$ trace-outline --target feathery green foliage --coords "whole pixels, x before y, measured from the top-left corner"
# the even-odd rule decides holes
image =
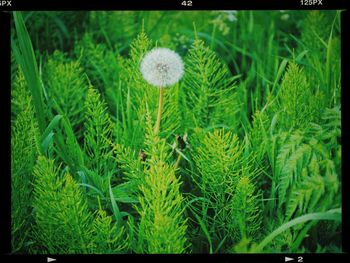
[[[239,180],[235,189],[234,195],[231,202],[231,213],[230,217],[235,218],[235,224],[234,228],[232,232],[239,230],[239,240],[249,237],[253,239],[258,233],[261,227],[261,216],[260,218],[261,211],[259,205],[259,197],[256,193],[254,185],[251,181],[248,176],[243,175]]]
[[[65,13],[59,12],[14,12],[14,23],[12,29],[11,90],[11,232],[12,252],[37,254],[192,253],[341,253],[342,164],[340,54],[340,11],[232,11],[129,11]],[[176,51],[183,59],[184,74],[178,83],[165,88],[159,133],[154,133],[154,122],[158,114],[159,89],[152,86],[143,78],[140,69],[142,59],[153,47],[164,47]]]
[[[331,15],[327,12],[322,12],[315,10],[309,12],[303,22],[303,28],[300,41],[298,41],[300,50],[307,52],[304,60],[306,64],[310,82],[321,91],[326,97],[323,102],[329,107],[333,107],[340,103],[340,71],[338,70],[340,65],[339,24],[335,22],[339,19],[339,12],[337,12],[335,16]]]
[[[193,175],[193,179],[199,187],[203,196],[211,201],[209,207],[202,211],[204,218],[211,227],[212,235],[217,237],[218,240],[226,239],[232,242],[238,241],[245,238],[253,238],[260,226],[260,218],[261,209],[255,187],[251,181],[256,179],[258,171],[254,170],[248,158],[244,154],[244,150],[237,136],[223,130],[216,130],[207,134],[202,140],[202,145],[195,150],[193,158],[199,173]]]
[[[32,171],[38,152],[37,143],[39,134],[38,125],[36,120],[31,97],[28,91],[22,74],[19,73],[16,77],[12,87],[11,96],[11,106],[12,110],[16,115],[11,124],[11,170],[12,174],[11,179],[11,224],[12,228],[11,239],[12,251],[23,253],[26,249],[26,243],[28,243],[31,230],[32,214],[32,182],[33,180]]]
[[[107,215],[105,211],[100,209],[96,212],[95,218],[93,222],[93,234],[94,246],[93,251],[94,253],[107,254],[119,253],[124,252],[127,247],[127,240],[123,240],[124,238],[124,232],[123,228],[119,230],[116,225],[112,221],[112,217]]]
[[[87,205],[78,186],[67,172],[62,176],[59,169],[55,167],[54,162],[43,157],[39,157],[34,173],[35,177],[34,194],[35,197],[33,205],[35,209],[36,226],[38,246],[45,248],[46,253],[86,253],[91,249],[92,231],[89,227],[92,223],[92,216],[88,209]]]
[[[116,105],[116,100],[118,100],[118,97],[114,95],[119,79],[124,75],[120,73],[123,69],[123,58],[117,53],[113,50],[109,49],[104,43],[96,44],[93,42],[91,34],[86,33],[81,41],[77,42],[74,51],[76,56],[80,62],[91,82],[105,97],[108,103],[112,107],[112,111]],[[114,74],[110,74],[111,71]]]
[[[153,126],[149,115],[147,119],[146,148],[146,154],[151,157],[146,161],[146,167],[144,170],[144,183],[140,185],[140,194],[139,199],[140,207],[136,208],[140,216],[140,220],[138,232],[138,244],[137,251],[143,253],[185,253],[187,242],[186,235],[186,221],[183,217],[183,207],[182,209],[183,198],[179,190],[181,184],[175,173],[175,169],[167,162],[168,158],[165,142],[153,133]]]
[[[83,125],[84,103],[84,99],[86,95],[88,86],[86,78],[82,73],[83,73],[82,69],[78,61],[67,61],[63,54],[57,51],[56,51],[48,61],[45,68],[47,78],[46,82],[47,88],[47,95],[49,98],[49,104],[51,104],[53,109],[57,111],[61,110],[64,115],[68,118],[79,140],[82,136],[80,126]]]
[[[197,148],[193,159],[200,173],[194,180],[200,185],[202,192],[209,196],[214,196],[214,200],[219,200],[219,198],[215,198],[215,195],[221,195],[224,199],[223,195],[224,191],[232,191],[237,184],[240,172],[246,167],[242,167],[243,160],[242,156],[243,150],[238,140],[238,137],[230,132],[224,132],[224,130],[216,130],[212,133],[208,133],[204,138],[202,142],[203,146]],[[223,199],[220,203],[225,204],[227,200]],[[224,183],[226,187],[222,187]]]
[[[219,125],[225,125],[232,129],[236,128],[237,122],[236,123],[238,107],[234,91],[235,88],[233,79],[230,75],[226,66],[222,64],[213,51],[206,47],[203,41],[196,39],[188,53],[186,59],[186,73],[184,79],[184,83],[183,87],[186,98],[185,103],[186,107],[183,118],[185,125],[199,127],[203,127]]]
[[[55,254],[56,253],[94,253],[117,252],[122,250],[125,246],[122,241],[122,237],[123,229],[117,229],[111,222],[111,218],[107,216],[103,210],[99,210],[95,218],[88,208],[87,203],[79,186],[68,173],[61,173],[59,168],[55,167],[53,161],[41,156],[40,155],[34,170],[35,181],[34,190],[34,200],[33,204],[35,211],[36,227],[35,232],[38,249],[43,250],[47,253]]]
[[[141,60],[146,52],[151,48],[152,42],[142,30],[139,35],[131,42],[129,57],[125,62],[124,67],[124,75],[120,85],[122,85],[123,89],[121,89],[119,94],[125,98],[118,106],[116,113],[121,115],[121,122],[123,126],[123,133],[119,142],[131,147],[135,150],[139,151],[142,146],[145,136],[146,105],[150,105],[150,110],[154,115],[156,114],[157,90],[152,87],[143,79],[139,69],[140,67]]]
[[[109,116],[106,105],[101,100],[100,96],[97,91],[90,87],[85,102],[85,120],[84,127],[85,125],[84,140],[84,150],[87,154],[88,159],[86,163],[87,167],[95,171],[102,176],[104,173],[113,167],[111,143],[113,140],[112,133],[113,135],[113,124]]]
[[[279,100],[280,113],[278,117],[278,121],[283,128],[287,130],[290,128],[303,128],[311,122],[318,119],[320,106],[322,109],[322,94],[314,93],[307,80],[304,72],[295,64],[291,63],[288,67],[287,71],[283,79],[278,96]]]

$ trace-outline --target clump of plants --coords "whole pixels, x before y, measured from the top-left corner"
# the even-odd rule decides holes
[[[12,253],[44,254],[117,254],[117,253],[266,253],[288,252],[341,252],[341,120],[338,12],[98,12],[84,13],[85,25],[73,36],[65,29],[62,36],[59,30],[51,37],[47,33],[42,48],[32,39],[40,34],[37,28],[55,30],[46,14],[36,13],[38,19],[34,28],[23,18],[30,19],[30,13],[14,12],[14,25],[12,29],[12,85],[11,85],[11,235]],[[52,14],[52,23],[59,22],[73,31],[74,23],[58,12]],[[61,50],[43,49],[56,39],[70,39]],[[304,26],[295,26],[294,20],[304,21]],[[166,18],[178,17],[178,24]],[[125,28],[110,26],[120,22]]]

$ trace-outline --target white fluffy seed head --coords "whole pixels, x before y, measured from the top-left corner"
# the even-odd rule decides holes
[[[152,85],[158,87],[164,87],[172,85],[178,82],[182,77],[184,73],[184,68],[182,60],[180,56],[175,52],[169,49],[165,48],[154,48],[145,55],[141,62],[140,70],[145,80]]]

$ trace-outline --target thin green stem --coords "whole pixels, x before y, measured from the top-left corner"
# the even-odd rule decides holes
[[[175,164],[174,166],[174,170],[176,170],[179,166],[179,164],[182,158],[180,157],[183,157],[179,154]]]
[[[162,86],[159,91],[159,96],[158,111],[156,124],[154,129],[154,133],[157,134],[159,133],[161,117],[162,115],[164,100],[164,89]]]

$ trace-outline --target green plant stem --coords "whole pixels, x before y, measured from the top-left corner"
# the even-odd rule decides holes
[[[177,169],[182,158],[183,157],[179,154],[175,164],[174,167],[175,171]]]
[[[157,134],[159,133],[161,117],[163,109],[164,99],[164,89],[162,86],[159,91],[159,101],[158,106],[157,121],[154,129],[154,133]]]

